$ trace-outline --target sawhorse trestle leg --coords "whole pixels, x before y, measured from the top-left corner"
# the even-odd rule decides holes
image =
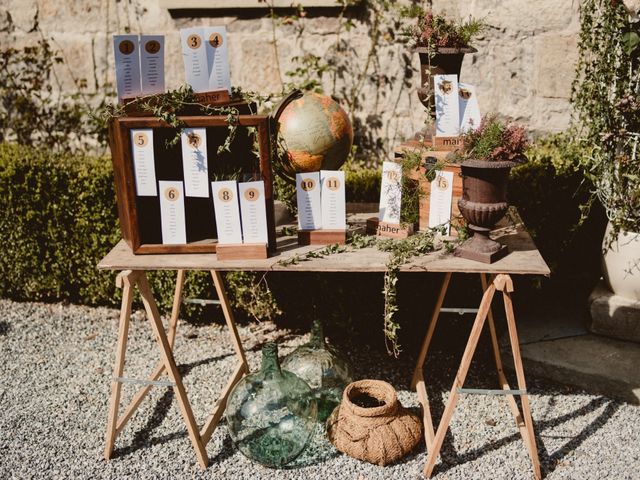
[[[206,447],[224,411],[229,392],[248,370],[245,354],[238,333],[220,273],[216,271],[211,271],[212,277],[231,337],[236,356],[239,362],[201,430],[199,430],[173,355],[173,349],[185,278],[185,270],[178,270],[172,311],[169,323],[168,334],[165,330],[145,272],[127,270],[119,274],[116,280],[117,287],[124,289],[119,322],[118,338],[104,453],[105,459],[109,459],[112,455],[116,438],[153,386],[162,385],[171,386],[176,394],[177,401],[199,464],[203,469],[207,467],[209,461],[206,451]],[[139,291],[160,352],[161,359],[146,380],[133,380],[132,383],[139,383],[144,385],[134,396],[120,417],[119,412],[122,382],[131,381],[123,377],[133,294],[135,286]],[[158,381],[163,374],[168,376],[169,382]]]
[[[428,327],[418,358],[412,378],[412,388],[416,389],[419,401],[422,406],[425,431],[425,442],[427,449],[427,459],[424,469],[424,475],[430,478],[441,448],[460,394],[465,393],[504,394],[511,410],[532,462],[534,477],[540,479],[541,473],[524,373],[522,363],[511,296],[514,289],[512,279],[507,274],[499,274],[489,282],[485,274],[481,274],[482,287],[484,292],[444,411],[437,430],[435,432],[427,395],[423,371],[423,367],[451,278],[451,273],[446,273]],[[489,391],[483,390],[463,389],[464,383],[486,319],[489,326],[492,346],[499,384],[502,389]],[[495,292],[500,291],[503,297],[509,335],[519,390],[511,390],[504,373],[491,305]],[[515,394],[521,397],[522,413],[515,400]]]

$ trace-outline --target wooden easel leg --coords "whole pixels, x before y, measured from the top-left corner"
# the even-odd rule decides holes
[[[527,437],[529,440],[524,442],[529,452],[532,463],[534,475],[535,479],[541,479],[541,469],[537,449],[530,407],[521,356],[511,295],[513,291],[513,285],[509,276],[507,285],[511,287],[502,289],[503,297],[512,352],[519,389],[525,392],[521,395],[522,415],[526,430],[523,434],[523,438]]]
[[[415,389],[417,393],[419,401],[422,407],[425,441],[426,448],[430,452],[435,436],[429,401],[426,388],[423,372],[423,367],[433,335],[444,299],[451,279],[451,272],[447,272],[443,279],[437,300],[430,320],[428,326],[415,367],[411,383],[411,389]]]
[[[197,458],[200,465],[203,469],[207,467],[209,460],[192,411],[181,376],[176,365],[168,339],[163,327],[161,319],[147,279],[146,274],[143,273],[138,280],[138,285],[144,305],[157,341],[160,348],[161,357],[171,381],[174,382],[174,389],[181,412],[187,428],[189,437],[196,453]]]
[[[179,315],[185,278],[185,270],[178,270],[177,274],[173,305],[172,306],[172,312],[169,323],[169,328],[167,336],[170,347],[173,348],[177,329],[177,322]],[[129,404],[124,410],[123,414],[117,422],[116,432],[116,436],[121,432],[148,393],[149,393],[154,385],[150,384],[141,388],[134,396]],[[157,381],[166,370],[162,359],[157,365],[154,370],[148,378],[149,381]]]
[[[459,395],[458,389],[463,387],[476,347],[496,289],[495,285],[492,283],[485,291],[482,298],[462,359],[451,390],[450,395],[437,430],[432,446],[428,452],[427,460],[424,470],[424,475],[430,477],[432,473],[452,417]]]
[[[104,454],[104,458],[108,460],[111,456],[113,452],[114,444],[117,433],[116,427],[121,393],[121,383],[115,379],[122,376],[124,369],[125,357],[132,304],[133,296],[133,284],[138,273],[128,270],[121,272],[117,277],[116,282],[117,288],[123,288],[123,292],[119,322],[118,338],[115,363],[112,381],[112,390],[110,402],[105,445]]]
[[[411,388],[414,389],[417,383],[424,364],[425,359],[431,342],[437,321],[439,317],[443,302],[446,295],[452,274],[451,272],[447,272],[444,276],[436,303],[434,307],[425,337],[423,341],[419,355],[417,360],[412,379]]]
[[[200,434],[205,444],[209,441],[226,407],[226,401],[232,389],[235,385],[249,370],[244,350],[240,339],[231,308],[221,275],[218,271],[212,270],[211,274],[230,335],[237,358],[239,362],[216,403],[213,411],[208,418],[201,430]]]

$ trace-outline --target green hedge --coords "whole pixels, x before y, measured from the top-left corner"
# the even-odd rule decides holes
[[[83,304],[117,306],[120,301],[120,291],[114,287],[115,272],[96,270],[96,264],[120,238],[111,161],[107,156],[101,158],[64,154],[52,154],[48,151],[10,144],[0,143],[0,193],[4,199],[0,211],[0,236],[3,240],[3,251],[0,257],[0,297],[30,301],[66,301]],[[248,287],[253,279],[247,274],[227,274],[227,280],[232,300],[249,315],[264,318],[275,315],[276,311],[268,294],[263,290]],[[154,272],[149,275],[152,288],[160,301],[161,311],[170,309],[175,282],[175,272]],[[215,298],[215,291],[208,272],[190,272],[187,277],[184,296],[194,298]],[[204,311],[200,306],[185,306],[182,311],[188,318],[195,319]]]
[[[552,269],[552,280],[562,282],[579,280],[585,282],[585,288],[600,276],[600,250],[606,218],[599,204],[594,204],[594,208],[583,217],[583,208],[590,202],[592,186],[585,178],[579,166],[579,159],[587,153],[566,134],[557,134],[538,140],[528,152],[528,162],[512,170],[509,187],[509,201],[517,206],[519,213],[543,256]]]
[[[0,296],[21,300],[62,300],[93,304],[112,304],[116,297],[112,276],[97,273],[95,266],[97,262],[119,238],[111,165],[109,159],[60,155],[17,145],[0,144],[0,191],[3,197],[3,205],[0,211],[0,236],[3,240],[3,252],[0,258]]]

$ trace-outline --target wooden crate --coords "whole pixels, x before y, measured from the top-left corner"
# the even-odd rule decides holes
[[[109,128],[109,134],[115,180],[119,218],[123,238],[135,254],[168,253],[216,253],[217,237],[212,198],[185,197],[185,216],[187,243],[183,245],[166,245],[162,243],[159,197],[136,196],[130,129],[152,128],[154,132],[154,148],[156,180],[183,180],[181,145],[179,141],[172,146],[167,146],[167,141],[174,138],[179,129],[174,128],[157,117],[130,116],[113,118]],[[208,160],[209,181],[223,179],[231,172],[239,170],[246,176],[245,180],[264,180],[265,186],[269,251],[276,251],[271,158],[272,152],[271,140],[275,132],[276,123],[270,115],[237,115],[238,127],[236,136],[231,145],[231,152],[216,153],[227,137],[228,129],[227,116],[180,116],[181,127],[206,128]],[[255,128],[259,153],[259,160],[253,152],[254,139],[247,127]]]
[[[454,174],[452,202],[451,221],[452,226],[451,231],[451,236],[458,236],[454,227],[464,225],[464,221],[458,207],[458,201],[462,196],[463,191],[461,170],[459,164],[445,163],[443,170]],[[420,198],[419,211],[419,230],[427,230],[429,227],[430,191],[431,186],[429,181],[425,178],[426,166],[422,166],[417,170],[412,173],[412,178],[417,179],[420,187],[423,193]],[[400,159],[406,151],[416,150],[420,151],[423,159],[426,164],[433,164],[439,161],[446,161],[451,152],[448,150],[429,150],[422,148],[419,142],[415,141],[409,141],[398,146],[395,150],[395,156]]]

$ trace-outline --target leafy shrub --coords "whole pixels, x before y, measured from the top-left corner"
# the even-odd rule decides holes
[[[0,257],[0,296],[17,300],[40,301],[65,301],[93,305],[119,305],[120,293],[114,284],[115,272],[98,272],[95,266],[120,238],[111,163],[108,157],[95,157],[57,153],[23,146],[0,143],[0,193],[4,199],[0,214],[0,235],[3,240],[3,253]],[[269,289],[253,288],[254,274],[229,273],[226,277],[232,303],[249,314],[260,318],[269,318],[277,314]],[[171,272],[151,272],[149,276],[153,291],[157,294],[161,310],[170,310],[175,284],[175,274]],[[208,299],[216,297],[209,272],[190,272],[187,276],[184,296]],[[196,320],[203,311],[201,307],[186,305],[182,312],[189,318]]]
[[[590,202],[592,185],[585,179],[580,167],[580,159],[588,153],[565,133],[542,138],[527,151],[528,162],[512,169],[509,187],[509,200],[514,204],[543,256],[552,269],[552,277],[559,281],[577,278],[589,283],[599,276],[600,251],[604,228],[604,216],[601,208],[595,205],[588,218],[583,218],[583,213]]]

